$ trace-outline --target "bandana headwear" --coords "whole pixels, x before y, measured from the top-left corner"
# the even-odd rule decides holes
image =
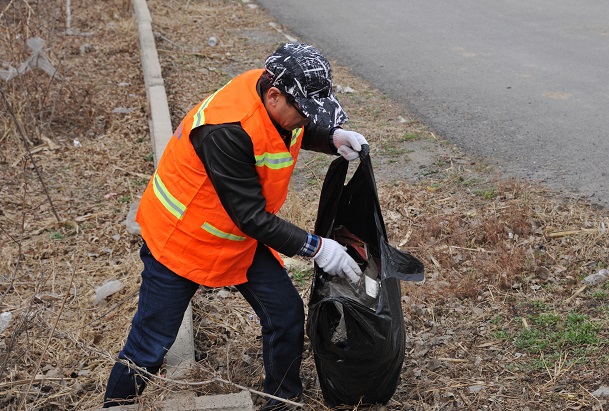
[[[277,49],[266,61],[266,71],[270,74],[272,86],[276,87],[286,94],[292,96],[302,112],[315,124],[326,127],[332,127],[339,126],[349,118],[342,108],[332,90],[332,76],[329,62],[313,46],[302,43],[287,43]]]

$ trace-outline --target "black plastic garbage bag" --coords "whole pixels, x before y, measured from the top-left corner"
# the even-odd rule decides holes
[[[330,165],[322,189],[315,230],[316,234],[334,239],[347,247],[348,251],[360,265],[364,274],[358,283],[352,284],[346,279],[330,276],[316,265],[308,308],[307,333],[310,340],[320,384],[325,401],[331,406],[380,403],[384,404],[392,397],[398,385],[405,353],[405,334],[401,298],[400,280],[409,281],[422,281],[424,277],[424,266],[416,258],[389,245],[379,203],[371,162],[366,148],[360,163],[352,178],[345,184],[349,163],[340,156]]]

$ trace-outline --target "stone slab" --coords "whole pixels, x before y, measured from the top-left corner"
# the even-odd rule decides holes
[[[184,395],[176,398],[170,399],[158,404],[152,405],[148,404],[143,408],[141,404],[126,405],[113,407],[104,409],[96,409],[87,411],[100,411],[104,410],[113,411],[132,411],[146,409],[152,409],[162,411],[253,411],[254,407],[251,395],[248,391],[240,391],[242,392],[231,394],[213,395],[197,397],[189,395]]]

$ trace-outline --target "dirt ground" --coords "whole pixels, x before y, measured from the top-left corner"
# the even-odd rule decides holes
[[[592,282],[590,276],[609,268],[609,212],[531,184],[496,175],[491,165],[469,157],[436,135],[405,110],[346,69],[332,61],[339,99],[351,117],[346,127],[360,131],[368,140],[390,243],[419,258],[426,265],[426,282],[402,284],[402,303],[407,332],[407,351],[397,392],[386,405],[361,405],[347,409],[402,410],[601,410],[609,408],[609,281]],[[44,41],[44,54],[36,54],[58,71],[53,79],[41,63],[7,81],[0,79],[0,202],[0,408],[8,410],[84,410],[100,406],[110,368],[125,339],[136,307],[140,267],[138,253],[141,239],[126,232],[125,219],[131,204],[139,198],[153,170],[146,96],[141,70],[137,27],[129,0],[52,0],[46,1],[0,0],[0,75],[20,66],[34,53],[25,41],[38,36]],[[174,126],[193,105],[241,71],[262,66],[266,56],[292,35],[253,2],[233,0],[149,0],[149,4]],[[152,409],[162,400],[190,390],[199,395],[236,392],[243,387],[261,391],[262,366],[259,325],[253,311],[234,289],[201,289],[193,301],[197,367],[185,381],[152,378],[140,401],[143,409]],[[313,231],[320,186],[331,157],[307,152],[300,160],[282,216]],[[304,409],[326,410],[309,346],[303,354]],[[290,260],[290,273],[306,305],[311,279],[311,261]],[[113,279],[120,290],[104,298],[101,286]]]

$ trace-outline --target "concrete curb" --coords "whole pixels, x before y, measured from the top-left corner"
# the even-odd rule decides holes
[[[152,29],[152,19],[147,4],[145,0],[132,0],[138,28],[142,66],[150,115],[151,144],[153,148],[155,168],[173,132],[166,93],[154,37]],[[171,411],[210,410],[233,411],[250,411],[254,409],[250,393],[246,391],[236,394],[218,395],[199,397],[184,394],[177,398],[165,401],[160,405],[161,409]],[[167,372],[170,378],[178,379],[184,377],[195,364],[192,313],[192,306],[189,304],[176,340],[166,357]],[[135,212],[132,206],[127,219],[127,225],[131,232],[138,232],[138,227],[134,220]],[[137,409],[138,405],[130,406],[112,407],[116,410],[130,410]]]
[[[173,132],[166,94],[152,28],[152,19],[145,0],[132,0],[137,21],[140,44],[141,61],[151,118],[150,122],[151,136],[156,169],[159,160]],[[168,352],[167,359],[168,374],[176,378],[183,376],[189,367],[195,364],[194,351],[194,344],[192,326],[192,310],[190,304],[185,314],[176,342]]]
[[[152,29],[152,19],[145,0],[132,0],[138,27],[142,68],[151,118],[151,136],[155,159],[155,168],[158,164],[158,161],[173,132],[171,121],[161,68],[159,61]]]

